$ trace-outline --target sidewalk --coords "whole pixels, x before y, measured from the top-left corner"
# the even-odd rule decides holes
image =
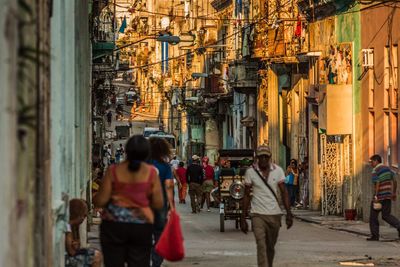
[[[345,220],[344,217],[331,215],[327,216],[321,216],[321,213],[319,211],[299,210],[292,210],[294,217],[298,219],[306,222],[318,224],[333,230],[342,231],[351,233],[363,236],[368,237],[370,236],[369,223],[361,221],[355,221]],[[397,230],[392,227],[385,225],[380,225],[380,240],[384,242],[399,241],[398,234]]]
[[[88,233],[87,237],[87,241],[89,245],[89,247],[101,250],[100,240],[99,235],[99,227],[101,220],[100,218],[93,217],[93,221],[91,225],[90,226],[90,230]]]

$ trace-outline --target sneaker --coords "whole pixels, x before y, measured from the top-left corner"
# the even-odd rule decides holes
[[[212,210],[208,209],[207,208],[207,212],[210,212]]]
[[[370,241],[379,241],[379,238],[377,237],[372,237],[374,236],[368,238],[365,240]]]
[[[192,214],[196,214],[196,211],[192,211]]]

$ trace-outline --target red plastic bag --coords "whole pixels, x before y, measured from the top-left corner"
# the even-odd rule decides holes
[[[179,261],[184,258],[184,254],[183,237],[180,222],[180,218],[176,211],[171,211],[169,219],[162,233],[158,242],[155,247],[156,253],[165,259],[169,261]]]

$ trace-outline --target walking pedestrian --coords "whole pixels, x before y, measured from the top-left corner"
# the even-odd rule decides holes
[[[91,248],[82,248],[79,236],[79,227],[84,221],[87,216],[88,209],[87,205],[85,201],[81,199],[71,199],[69,202],[69,220],[65,234],[65,246],[66,250],[65,263],[65,267],[101,267],[101,254],[98,250]]]
[[[293,225],[293,219],[289,203],[288,194],[285,185],[285,175],[281,167],[271,162],[271,151],[269,147],[265,145],[260,145],[256,151],[256,163],[247,169],[245,175],[245,192],[243,202],[243,210],[241,218],[241,230],[246,234],[248,231],[248,225],[246,219],[248,215],[248,209],[250,202],[250,192],[252,188],[251,209],[251,215],[252,225],[257,247],[257,257],[258,267],[272,267],[275,253],[275,248],[281,224],[282,211],[279,205],[277,194],[278,188],[280,190],[282,201],[286,210],[286,220],[287,230]]]
[[[108,160],[108,165],[110,165],[112,161],[112,151],[111,144],[108,144],[106,151],[106,155]]]
[[[112,118],[112,114],[111,110],[109,110],[106,116],[107,116],[108,127],[111,127]]]
[[[200,166],[200,160],[199,156],[193,154],[192,159],[192,164],[189,165],[187,169],[186,175],[187,181],[189,185],[189,194],[191,203],[192,213],[195,213],[200,212],[200,207],[202,196],[202,184],[204,175],[202,166]]]
[[[178,193],[179,197],[179,203],[185,204],[186,202],[187,186],[188,188],[186,177],[186,169],[184,166],[184,162],[180,161],[178,167],[175,172],[179,183],[179,189]]]
[[[309,176],[308,169],[308,157],[306,156],[300,166],[299,171],[301,175],[301,184],[302,188],[301,193],[301,198],[300,203],[303,207],[305,210],[308,206],[309,200],[309,179],[308,174]]]
[[[128,266],[150,266],[150,256],[152,245],[153,225],[155,221],[153,210],[161,209],[164,203],[160,181],[155,167],[146,163],[150,154],[150,145],[146,138],[140,135],[136,135],[129,139],[126,145],[127,159],[119,164],[110,166],[107,170],[98,193],[94,197],[93,202],[95,206],[103,208],[102,221],[100,228],[100,237],[101,245],[104,256],[104,263],[106,267],[124,267],[126,262]]]
[[[124,159],[124,149],[122,144],[119,144],[119,146],[116,151],[116,162],[118,163],[123,161]]]
[[[175,209],[173,193],[174,185],[174,181],[173,177],[172,170],[169,164],[169,157],[171,153],[170,145],[165,139],[152,137],[149,140],[151,148],[151,158],[150,163],[154,165],[158,169],[160,182],[161,182],[162,190],[165,201],[163,207],[159,210],[155,212],[155,218],[154,229],[153,233],[154,245],[157,243],[166,224],[168,211],[169,209],[171,210]],[[155,252],[154,247],[151,254],[152,266],[155,267],[160,267],[163,261],[163,258]]]
[[[372,176],[373,190],[374,194],[371,203],[369,223],[370,227],[371,237],[367,238],[367,241],[379,241],[379,225],[378,216],[381,211],[382,213],[382,219],[392,226],[396,228],[398,232],[398,236],[400,239],[400,221],[395,217],[391,213],[391,207],[392,201],[396,200],[396,196],[397,184],[394,178],[394,174],[392,170],[387,166],[382,163],[382,159],[380,155],[374,154],[370,159],[370,164],[373,169],[372,172]]]
[[[299,172],[296,159],[290,159],[290,164],[287,168],[286,173],[286,177],[285,181],[287,190],[289,196],[290,204],[293,208],[295,206],[299,189]]]
[[[175,170],[177,169],[180,162],[179,161],[175,155],[172,160],[170,162],[171,167]]]
[[[201,207],[202,209],[205,201],[207,206],[207,211],[210,212],[210,201],[211,203],[210,197],[210,193],[212,189],[213,191],[214,185],[214,168],[210,165],[209,164],[209,159],[206,155],[202,160],[203,169],[204,175],[204,179],[202,185],[202,190],[203,194],[202,195],[202,203]]]

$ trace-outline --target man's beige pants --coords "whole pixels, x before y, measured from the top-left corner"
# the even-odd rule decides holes
[[[272,267],[275,253],[275,245],[277,241],[278,236],[281,225],[281,219],[282,215],[271,215],[251,214],[252,222],[252,228],[256,240],[257,248],[257,257],[258,267]]]

